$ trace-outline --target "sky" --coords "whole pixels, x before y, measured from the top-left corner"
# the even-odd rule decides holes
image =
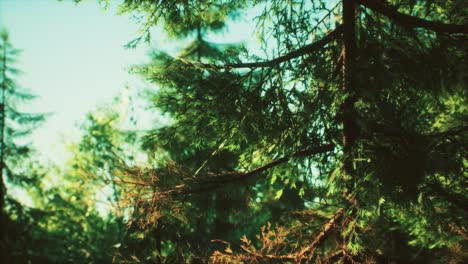
[[[64,142],[72,141],[79,135],[77,125],[84,120],[86,114],[100,105],[111,102],[114,97],[125,93],[126,85],[133,92],[148,86],[137,76],[128,73],[128,69],[133,65],[148,61],[148,52],[154,47],[167,50],[174,46],[160,31],[156,30],[152,39],[157,40],[150,45],[143,43],[133,49],[125,49],[124,45],[136,37],[139,26],[128,16],[118,16],[115,11],[119,1],[111,1],[114,5],[105,11],[100,7],[97,0],[83,2],[77,5],[71,0],[58,1],[52,0],[0,0],[0,28],[6,28],[10,34],[10,42],[14,47],[22,50],[16,66],[25,73],[15,79],[21,87],[26,88],[40,97],[27,107],[29,111],[52,113],[44,124],[33,133],[32,142],[45,156],[53,161],[63,160]],[[230,32],[220,36],[212,36],[211,41],[220,42],[232,42],[247,41],[253,37],[250,28],[245,21],[230,26]]]
[[[113,10],[103,11],[96,2],[87,2],[77,5],[69,1],[60,2],[51,0],[0,0],[0,27],[5,28],[9,31],[11,45],[21,50],[16,67],[22,70],[23,74],[16,79],[19,85],[39,96],[31,105],[26,106],[29,111],[52,113],[44,124],[34,132],[32,139],[35,146],[51,159],[60,159],[63,141],[67,141],[67,137],[72,137],[78,123],[84,119],[86,113],[93,110],[97,106],[111,101],[113,97],[119,95],[126,85],[130,87],[142,85],[138,77],[128,74],[128,66],[146,61],[148,46],[141,45],[135,49],[124,49],[123,46],[137,35],[138,26],[127,17],[115,15]]]

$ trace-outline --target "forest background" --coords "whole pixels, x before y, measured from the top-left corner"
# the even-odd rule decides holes
[[[0,2],[2,95],[1,150],[1,258],[7,263],[335,263],[448,263],[466,262],[466,169],[467,164],[466,55],[467,19],[464,1],[151,1],[147,0],[105,1],[5,1]]]

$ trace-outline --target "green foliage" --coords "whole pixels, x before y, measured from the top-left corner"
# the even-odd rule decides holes
[[[5,30],[1,32],[0,49],[1,49],[0,60],[0,85],[2,93],[1,100],[1,118],[2,162],[4,165],[2,175],[5,179],[13,184],[22,184],[27,182],[31,176],[23,171],[18,171],[22,164],[27,161],[31,150],[30,146],[25,139],[40,122],[44,121],[45,115],[41,114],[23,112],[20,108],[37,97],[24,89],[20,89],[13,78],[22,72],[14,66],[20,51],[14,48],[9,41],[9,33]]]
[[[154,198],[178,206],[177,217],[185,219],[178,227],[216,238],[216,221],[234,221],[246,215],[257,214],[258,219],[287,224],[289,229],[301,224],[293,210],[315,209],[314,216],[331,217],[336,207],[347,208],[347,215],[340,220],[338,240],[346,244],[346,257],[361,262],[393,259],[404,262],[417,259],[423,260],[431,255],[439,260],[459,258],[459,253],[447,253],[464,246],[462,230],[466,224],[465,195],[463,190],[466,161],[466,85],[465,71],[466,57],[462,47],[467,35],[436,34],[426,29],[408,29],[408,25],[394,23],[370,9],[359,7],[357,19],[357,51],[354,90],[346,93],[341,90],[343,79],[339,76],[341,42],[332,41],[318,51],[258,66],[259,58],[241,47],[235,52],[229,52],[211,43],[203,48],[203,32],[176,58],[159,51],[152,53],[153,62],[134,68],[146,79],[158,85],[151,102],[172,120],[169,125],[157,128],[147,136],[143,146],[149,151],[166,153],[163,157],[172,161],[178,169],[163,177],[178,178],[174,183],[163,186],[155,184]],[[300,1],[255,1],[247,4],[260,10],[256,20],[263,51],[269,57],[279,57],[320,39],[342,21],[338,6],[319,1],[308,3]],[[257,177],[234,184],[224,184],[212,189],[210,175],[222,175],[229,172],[246,173],[304,148],[334,143],[335,151],[307,157],[299,157],[274,166]],[[460,12],[456,11],[457,2],[432,1],[428,3],[402,1],[397,11],[446,23],[463,23]],[[342,147],[343,120],[346,111],[351,111],[358,130],[357,140],[351,151]],[[214,210],[207,205],[221,192],[245,196],[249,202],[239,211],[240,200],[230,197],[228,202]],[[218,261],[230,263],[236,255],[231,246],[224,252],[202,242],[189,241],[215,249],[213,257]],[[189,15],[181,13],[181,20],[162,19],[167,26],[174,22],[184,26],[199,13],[195,11]],[[170,190],[184,187],[187,192],[182,198],[157,196]],[[339,242],[333,243],[330,239],[323,243],[323,250],[331,257]],[[240,227],[223,230],[224,241],[234,242],[229,234],[237,234]],[[353,175],[342,175],[347,158],[352,160]],[[204,213],[203,221],[189,219],[195,209]],[[158,12],[169,13],[179,9],[174,6],[159,6]],[[146,12],[148,7],[143,3],[126,8]],[[162,210],[158,212],[157,221],[175,213]],[[243,251],[237,260],[256,256],[251,252]],[[408,246],[388,248],[388,233],[392,242]],[[171,33],[183,38],[189,36],[175,29]],[[351,109],[342,109],[348,100],[354,100]],[[309,235],[316,234],[320,226],[310,227]],[[244,234],[252,237],[256,229],[248,229]],[[211,221],[211,214],[225,219]],[[202,256],[199,252],[187,250],[193,255]],[[157,181],[169,181],[155,175]],[[315,260],[329,258],[317,255]],[[289,253],[284,250],[275,254],[279,255]],[[296,194],[285,196],[286,190]],[[241,64],[250,59],[253,64]],[[453,226],[459,227],[457,236]],[[203,203],[194,203],[202,197]],[[238,216],[228,216],[236,211]]]
[[[239,16],[238,10],[242,8],[246,5],[245,1],[232,1],[210,2],[197,0],[193,1],[156,1],[125,0],[119,7],[119,13],[123,14],[137,12],[141,16],[138,20],[141,25],[140,36],[127,44],[128,47],[133,47],[139,43],[142,39],[148,42],[152,39],[150,29],[160,22],[164,22],[163,26],[166,32],[171,36],[188,36],[197,31],[201,34],[201,31],[213,31],[218,32],[224,29],[227,19]]]
[[[141,39],[150,40],[151,28],[161,24],[170,37],[188,43],[176,56],[155,49],[148,64],[133,66],[133,71],[154,85],[143,96],[170,121],[159,125],[144,135],[119,127],[121,117],[111,108],[102,108],[86,117],[81,140],[72,146],[73,156],[68,169],[62,170],[61,187],[54,185],[33,193],[36,209],[22,207],[12,201],[9,207],[14,234],[22,225],[34,228],[21,233],[32,241],[48,241],[50,246],[44,247],[15,245],[15,257],[45,262],[190,263],[337,263],[426,263],[430,261],[441,263],[466,261],[467,238],[466,181],[467,155],[466,32],[448,32],[426,25],[466,24],[466,15],[461,9],[462,1],[372,1],[382,9],[362,3],[350,17],[356,21],[356,39],[351,41],[342,34],[344,9],[340,1],[165,1],[125,0],[118,12],[137,16],[142,27],[140,37],[128,44],[134,47]],[[254,20],[260,42],[257,51],[248,50],[242,45],[221,45],[207,41],[207,34],[220,33],[249,7],[257,10]],[[100,190],[112,206],[105,209],[112,213],[103,218],[96,202]],[[145,166],[135,162],[141,150],[153,158]],[[51,240],[62,239],[69,253],[59,258],[59,246]],[[44,168],[31,163],[26,170],[35,175],[44,174]],[[24,178],[32,184],[44,184],[37,175]],[[354,57],[349,58],[349,42],[356,46]],[[13,112],[10,116],[21,123],[26,120]]]
[[[43,169],[32,161],[31,157],[34,153],[25,139],[38,124],[44,120],[45,115],[25,112],[21,111],[22,106],[36,97],[27,91],[18,87],[14,79],[21,71],[14,66],[20,51],[14,48],[9,41],[9,33],[4,29],[0,34],[0,146],[0,260],[8,262],[20,260],[25,258],[27,249],[22,243],[28,243],[29,226],[24,230],[22,225],[33,220],[27,218],[23,213],[27,214],[40,215],[38,210],[29,210],[21,206],[13,197],[12,190],[7,191],[7,186],[24,187],[30,187],[38,183],[43,175]],[[16,235],[20,235],[20,239],[16,240]]]

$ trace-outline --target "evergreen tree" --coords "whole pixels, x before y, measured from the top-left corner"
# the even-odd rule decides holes
[[[13,78],[21,72],[14,66],[16,58],[20,51],[14,48],[9,41],[9,33],[4,29],[0,34],[0,93],[0,170],[0,216],[1,226],[0,230],[1,236],[1,255],[6,257],[8,247],[7,234],[9,219],[7,213],[6,202],[10,201],[9,206],[15,211],[14,207],[19,205],[16,201],[7,195],[6,182],[17,186],[33,184],[37,182],[39,175],[34,173],[28,169],[29,155],[31,151],[30,145],[25,142],[24,138],[29,135],[38,124],[44,120],[44,114],[27,113],[20,110],[20,106],[35,98],[35,96],[23,89],[19,88]]]
[[[144,147],[162,156],[167,162],[148,170],[131,168],[127,174],[134,186],[123,191],[133,197],[134,216],[156,241],[154,255],[163,255],[167,261],[208,261],[205,249],[213,252],[209,260],[216,263],[316,262],[416,262],[425,263],[432,260],[442,263],[466,261],[466,202],[467,111],[466,106],[466,44],[468,29],[463,1],[331,1],[164,1],[126,0],[121,7],[121,12],[141,12],[143,20],[144,38],[149,39],[149,29],[161,21],[168,32],[177,37],[197,36],[197,40],[177,57],[155,52],[152,63],[138,67],[141,75],[158,85],[153,103],[173,119],[169,125],[157,128],[148,135]],[[257,30],[266,59],[243,48],[211,49],[217,56],[204,56],[203,32],[211,29],[220,30],[227,20],[249,6],[260,10],[256,19]],[[254,228],[261,220],[265,226],[255,240],[250,229],[241,224],[246,221]],[[223,242],[218,247],[208,243],[211,235],[222,236]],[[243,233],[240,245],[228,235],[239,236]],[[157,229],[165,225],[170,233]]]
[[[127,247],[133,242],[124,228],[122,212],[119,207],[122,201],[119,196],[119,183],[124,178],[119,170],[124,162],[128,163],[132,161],[131,146],[135,146],[135,133],[118,127],[122,123],[121,117],[114,107],[105,106],[88,115],[80,127],[82,135],[78,142],[67,142],[71,157],[62,168],[52,165],[46,168],[38,163],[23,164],[24,170],[33,175],[41,175],[38,181],[23,187],[33,200],[35,206],[29,207],[21,204],[13,199],[8,200],[9,227],[6,231],[9,253],[1,260],[7,263],[114,263],[123,243]]]
[[[44,120],[44,114],[40,114],[23,112],[18,107],[35,98],[35,96],[25,90],[18,87],[13,78],[13,77],[21,72],[13,66],[20,51],[13,48],[9,41],[9,36],[8,32],[4,30],[1,34],[1,41],[0,45],[1,49],[1,96],[0,111],[1,117],[0,130],[1,152],[0,156],[1,164],[1,204],[3,209],[5,194],[5,180],[15,184],[28,180],[28,175],[14,175],[21,173],[20,166],[26,159],[30,150],[30,146],[21,142],[21,139],[29,135],[38,124],[40,122]]]

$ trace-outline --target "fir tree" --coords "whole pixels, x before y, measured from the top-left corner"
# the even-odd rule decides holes
[[[13,66],[20,51],[13,48],[9,41],[9,35],[7,31],[2,31],[0,44],[1,50],[1,96],[0,113],[1,111],[1,132],[0,136],[1,146],[1,154],[0,158],[1,162],[1,203],[3,211],[6,193],[5,192],[5,181],[17,184],[28,180],[28,176],[20,169],[22,164],[27,158],[31,149],[28,143],[20,142],[24,137],[28,136],[39,123],[44,120],[45,115],[41,114],[22,112],[20,106],[35,98],[35,96],[27,91],[18,87],[14,80],[14,76],[21,72]]]
[[[2,249],[0,253],[3,257],[10,253],[5,249],[9,246],[6,241],[7,235],[7,226],[8,220],[6,204],[9,200],[10,209],[14,211],[20,205],[12,197],[8,197],[5,182],[15,185],[33,185],[37,183],[41,175],[34,172],[28,159],[31,151],[30,145],[25,141],[25,137],[31,134],[33,130],[40,122],[44,120],[45,114],[28,113],[20,111],[21,105],[26,103],[35,98],[35,96],[25,90],[18,87],[13,78],[21,72],[14,66],[16,58],[20,51],[14,48],[9,41],[9,33],[4,29],[0,34],[0,86],[1,90],[0,99],[0,142],[1,146],[0,151],[0,181],[1,235],[2,239],[1,243]]]
[[[326,1],[213,1],[127,1],[122,4],[122,12],[141,12],[143,20],[144,39],[149,39],[149,29],[160,22],[172,36],[197,36],[197,41],[177,57],[155,52],[152,63],[139,67],[139,73],[159,86],[152,102],[173,119],[171,124],[154,130],[147,137],[145,147],[163,156],[167,163],[148,170],[129,169],[129,175],[140,191],[127,191],[134,199],[135,217],[152,231],[161,219],[170,218],[173,237],[167,237],[155,251],[170,261],[196,257],[204,261],[208,259],[203,249],[176,246],[186,245],[189,238],[179,234],[197,231],[196,237],[211,234],[211,222],[200,221],[199,217],[214,218],[227,208],[205,208],[197,200],[209,203],[217,192],[222,191],[233,214],[221,214],[231,226],[224,227],[226,233],[245,234],[237,247],[234,240],[224,241],[208,260],[217,263],[310,262],[426,262],[431,258],[439,262],[462,261],[466,256],[466,151],[467,140],[466,81],[466,43],[468,28],[461,1],[395,1],[345,0],[334,3]],[[241,12],[246,7],[258,7],[257,28],[267,59],[241,48],[217,50],[217,57],[203,58],[203,30],[209,30],[211,25],[223,25],[229,17]],[[239,223],[252,218],[252,226],[263,220],[265,226],[252,242],[252,232]],[[247,211],[235,211],[240,204],[250,205]],[[208,246],[204,238],[197,246]],[[269,225],[266,220],[286,226]],[[263,208],[272,212],[259,214]],[[201,224],[207,225],[204,233]]]

